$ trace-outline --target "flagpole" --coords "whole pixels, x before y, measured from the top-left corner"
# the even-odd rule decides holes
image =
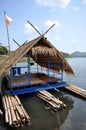
[[[9,36],[8,25],[6,21],[6,12],[4,10],[4,14],[6,26],[7,35],[8,43],[8,52],[10,61],[11,63],[11,61],[10,48],[10,40]],[[10,91],[12,91],[11,82],[11,71],[9,71],[10,79]]]
[[[9,36],[8,25],[6,24],[7,37],[8,41],[8,52],[10,56],[10,40]],[[6,21],[6,12],[4,10],[4,14],[5,20]],[[5,22],[5,23],[6,23],[7,22]]]

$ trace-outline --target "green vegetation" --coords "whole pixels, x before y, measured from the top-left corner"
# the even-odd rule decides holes
[[[18,61],[21,62],[27,62],[27,57],[23,57]]]
[[[69,58],[70,56],[70,54],[62,52],[61,51],[62,55],[66,58]]]
[[[71,58],[82,57],[86,57],[86,52],[82,52],[76,51],[71,54],[66,53],[62,52],[62,55],[66,58]]]
[[[28,58],[27,57],[23,57],[18,61],[21,62],[27,62],[28,60]],[[30,62],[34,62],[32,58],[30,58]]]
[[[0,54],[5,55],[7,55],[8,51],[6,47],[4,46],[0,46]]]
[[[72,57],[86,57],[86,52],[82,52],[76,51],[72,53],[71,56]]]

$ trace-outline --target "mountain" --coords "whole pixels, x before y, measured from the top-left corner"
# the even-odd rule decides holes
[[[64,57],[66,58],[79,57],[86,57],[86,52],[82,52],[76,51],[72,53],[71,54],[63,52],[61,52]]]
[[[70,54],[69,53],[61,52],[64,57],[66,58],[70,57]]]
[[[69,55],[72,57],[86,57],[86,52],[82,52],[76,51],[71,54]]]

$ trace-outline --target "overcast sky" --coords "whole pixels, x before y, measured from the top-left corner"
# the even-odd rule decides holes
[[[45,36],[59,51],[68,52],[66,53],[71,53],[75,51],[79,51],[83,52],[86,51],[86,0],[0,0],[0,43],[2,43],[2,45],[8,46],[8,42],[6,28],[4,13],[5,10],[6,12],[6,13],[12,20],[9,26],[8,27],[10,39],[10,45],[12,50],[15,50],[18,46],[11,40],[14,39],[21,45],[27,40],[31,40],[34,38],[38,37],[39,35],[27,22],[28,19],[40,32],[42,34],[53,24],[55,23],[55,25]]]

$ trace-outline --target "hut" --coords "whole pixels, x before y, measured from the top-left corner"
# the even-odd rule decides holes
[[[41,35],[35,39],[28,42],[24,44],[17,49],[11,54],[10,54],[8,58],[3,61],[0,65],[0,78],[4,79],[3,78],[5,74],[6,75],[7,72],[11,72],[10,73],[7,77],[9,84],[9,85],[8,89],[5,89],[6,88],[6,84],[4,85],[5,92],[12,92],[12,94],[23,94],[27,93],[36,92],[41,90],[45,90],[57,88],[64,87],[68,84],[67,83],[63,81],[63,72],[66,72],[67,74],[74,75],[74,73],[71,67],[60,52],[43,36],[45,35]],[[16,63],[24,56],[28,57],[27,58],[27,64],[22,66],[16,66]]]

